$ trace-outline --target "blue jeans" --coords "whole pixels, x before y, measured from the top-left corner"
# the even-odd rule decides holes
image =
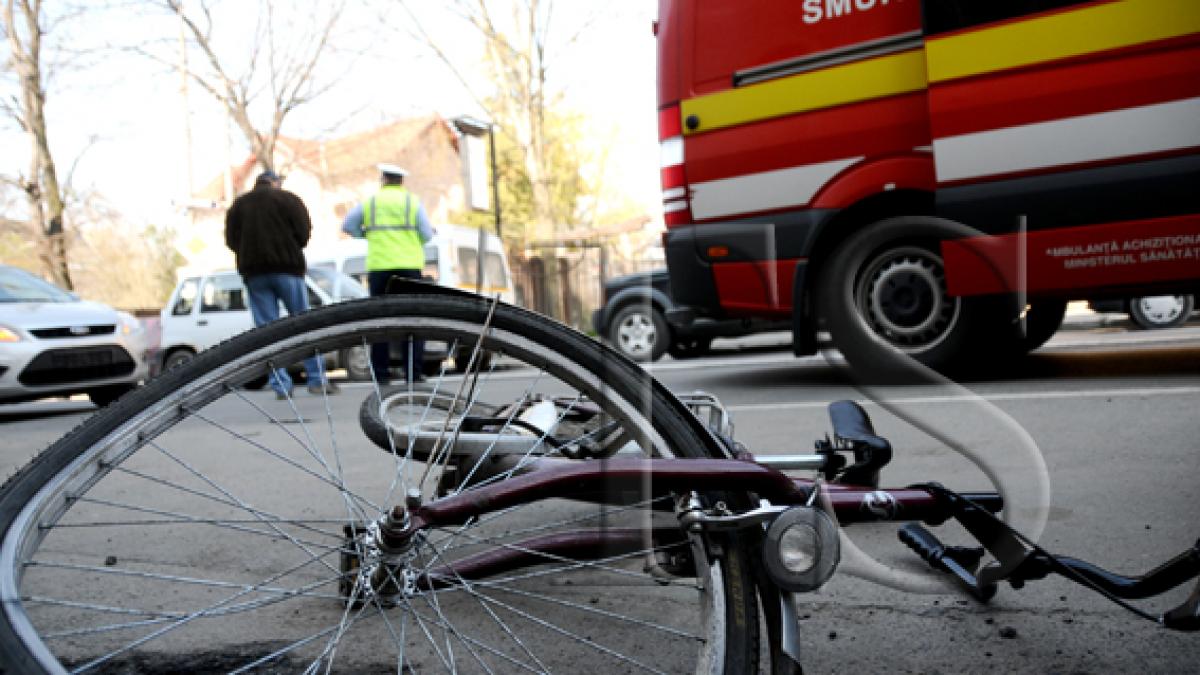
[[[283,304],[289,314],[295,315],[308,310],[307,288],[303,277],[289,274],[271,273],[243,277],[243,281],[248,291],[250,312],[256,327],[279,319],[279,303]],[[292,390],[293,382],[285,369],[280,368],[272,372],[269,379],[272,389],[281,394]],[[321,360],[316,355],[303,360],[309,384],[324,382],[324,378]]]

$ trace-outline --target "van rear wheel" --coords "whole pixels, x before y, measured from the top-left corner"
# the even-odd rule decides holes
[[[1065,317],[1067,302],[1060,300],[1042,300],[1030,304],[1025,313],[1023,327],[1019,319],[1015,324],[1016,334],[1016,345],[1020,355],[1034,350],[1045,344],[1058,330],[1061,326]]]
[[[857,372],[882,381],[909,381],[925,379],[918,364],[943,372],[957,371],[976,348],[988,344],[988,336],[1003,327],[1003,305],[998,299],[954,297],[948,293],[940,243],[969,233],[965,226],[933,217],[903,217],[877,222],[847,239],[821,269],[818,304],[834,343]]]

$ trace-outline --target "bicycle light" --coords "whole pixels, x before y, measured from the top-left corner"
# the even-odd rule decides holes
[[[824,512],[807,506],[799,506],[788,509],[775,518],[767,530],[764,546],[764,561],[768,572],[774,582],[783,589],[794,592],[807,592],[819,588],[834,574],[840,557],[840,549],[837,528],[831,518]]]

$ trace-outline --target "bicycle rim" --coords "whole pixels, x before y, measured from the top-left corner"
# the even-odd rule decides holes
[[[535,564],[430,589],[414,582],[387,596],[364,589],[364,569],[377,553],[365,531],[415,486],[427,500],[501,480],[539,461],[561,460],[572,443],[566,420],[593,405],[622,426],[621,453],[687,456],[719,453],[685,410],[640,370],[590,340],[527,312],[501,305],[490,319],[487,304],[474,299],[440,296],[404,296],[347,303],[295,317],[230,340],[93,417],[12,478],[0,496],[3,621],[0,649],[15,669],[98,671],[289,672],[562,672],[593,664],[603,672],[717,671],[752,668],[758,636],[748,566],[737,547],[711,556],[686,540],[665,544],[644,534],[676,525],[669,495],[654,500],[648,477],[643,494],[599,502],[546,499],[425,533],[392,573],[396,580],[495,552],[532,552]],[[375,381],[332,396],[297,391],[286,400],[241,388],[248,381],[307,356],[418,334],[453,353],[460,344],[473,344],[488,320],[485,346],[496,355],[487,369],[464,377],[443,371],[425,387],[461,400],[453,410],[487,409],[496,438],[526,435],[529,448],[506,458],[505,470],[462,480],[485,462],[456,466],[457,458],[420,462],[407,447],[378,448],[358,427],[359,402],[381,390]],[[542,550],[536,543],[554,535],[637,530],[644,545],[616,545],[602,533],[603,553],[585,556]],[[531,402],[539,395],[555,402],[556,421],[516,425],[518,405],[501,414],[487,403]],[[695,574],[666,573],[660,562],[695,559]],[[454,447],[454,413],[438,447]]]

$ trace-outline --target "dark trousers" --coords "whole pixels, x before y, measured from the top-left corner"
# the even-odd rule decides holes
[[[368,271],[368,285],[371,296],[381,296],[387,294],[388,284],[392,277],[415,279],[421,279],[421,271],[412,269]],[[405,339],[402,344],[406,379],[419,379],[422,375],[422,367],[424,351],[424,340]],[[385,381],[389,379],[389,373],[391,345],[387,342],[371,344],[371,364],[376,380]],[[411,354],[411,361],[408,360]]]

